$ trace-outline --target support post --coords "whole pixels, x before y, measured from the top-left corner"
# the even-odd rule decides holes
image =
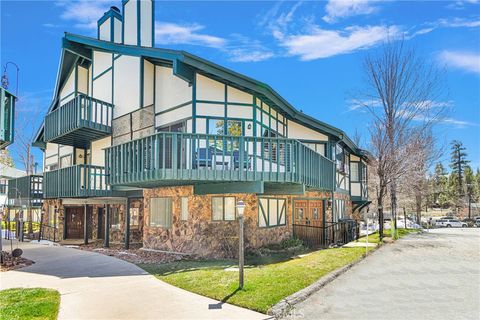
[[[109,239],[110,221],[110,205],[107,204],[106,206],[105,215],[105,229],[104,242],[104,246],[105,248],[109,248]]]
[[[87,215],[87,206],[88,205],[84,204],[84,245],[88,245],[88,233],[87,220],[88,222]]]
[[[125,222],[125,249],[129,249],[130,235],[130,209],[130,199],[127,199],[127,202],[125,216],[126,217]]]
[[[244,282],[244,218],[242,214],[239,218],[239,288],[243,290]]]

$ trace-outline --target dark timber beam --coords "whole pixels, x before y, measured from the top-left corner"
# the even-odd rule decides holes
[[[84,204],[84,245],[88,245],[88,229],[87,220],[88,222],[87,215],[87,206],[88,205]]]
[[[264,193],[264,181],[256,181],[254,182],[234,182],[214,183],[210,183],[194,184],[194,194],[198,195],[215,194],[243,193],[257,193],[261,194]]]
[[[104,246],[105,248],[109,248],[109,241],[110,223],[110,205],[107,204],[106,206],[105,213],[105,229],[104,242]]]
[[[127,199],[127,202],[125,216],[126,217],[125,222],[125,249],[129,249],[130,237],[130,199]]]

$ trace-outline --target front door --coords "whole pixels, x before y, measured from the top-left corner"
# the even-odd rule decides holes
[[[84,228],[84,207],[66,207],[66,238],[71,239],[79,239],[83,238]]]
[[[300,200],[294,200],[294,223],[302,225],[323,226],[323,199],[302,199]]]

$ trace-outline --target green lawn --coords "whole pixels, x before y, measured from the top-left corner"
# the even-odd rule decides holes
[[[415,233],[419,232],[419,229],[404,229],[401,228],[397,229],[399,237],[400,238],[405,236],[411,233]],[[369,243],[378,243],[380,242],[379,235],[378,231],[374,233],[369,235],[368,238]],[[391,237],[391,231],[390,229],[386,229],[385,231],[384,229],[384,236],[387,237]],[[366,242],[366,237],[364,236],[357,240],[357,242]]]
[[[178,287],[225,302],[265,313],[272,306],[284,298],[310,285],[323,276],[337,269],[361,258],[365,252],[365,248],[334,248],[313,252],[301,258],[287,260],[283,257],[277,262],[256,259],[252,261],[247,261],[248,265],[245,271],[245,285],[243,290],[238,290],[238,271],[226,271],[225,268],[237,266],[237,261],[226,260],[220,261],[183,261],[160,265],[139,265],[144,269],[164,281]]]
[[[57,319],[60,301],[60,295],[57,290],[38,288],[27,289],[23,288],[14,288],[0,291],[0,320],[26,320],[30,319],[41,320],[53,320]]]

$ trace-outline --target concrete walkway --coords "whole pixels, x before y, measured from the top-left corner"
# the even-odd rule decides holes
[[[40,287],[57,289],[61,294],[61,303],[59,315],[59,319],[209,319],[267,319],[268,316],[245,309],[227,304],[182,290],[161,281],[132,264],[115,258],[96,253],[61,247],[22,243],[18,246],[24,250],[24,256],[36,262],[34,265],[13,271],[4,272],[0,274],[0,289],[19,287]],[[10,246],[9,242],[4,242],[4,248],[9,250]]]
[[[433,229],[429,233],[415,234],[383,247],[301,303],[297,305],[288,319],[387,319],[391,320],[410,319],[480,319],[480,228],[458,229]]]

